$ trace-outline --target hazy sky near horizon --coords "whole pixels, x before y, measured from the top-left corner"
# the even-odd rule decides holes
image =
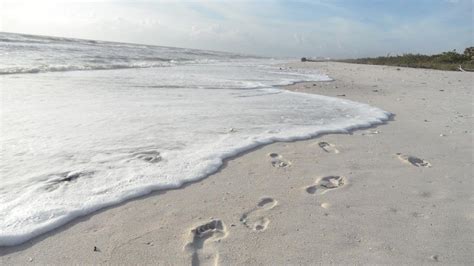
[[[354,57],[394,54],[409,52],[432,53],[455,49],[461,51],[468,46],[472,46],[474,37],[473,0],[306,0],[294,1],[272,0],[249,1],[239,0],[195,0],[191,1],[151,0],[145,1],[115,0],[0,0],[0,31],[126,42],[227,51],[269,56],[299,57],[305,56]]]

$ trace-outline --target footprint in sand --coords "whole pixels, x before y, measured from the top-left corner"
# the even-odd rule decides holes
[[[291,165],[290,161],[284,160],[282,156],[276,153],[270,153],[269,156],[271,159],[271,163],[273,167],[280,168],[285,168]]]
[[[327,192],[327,191],[339,188],[343,186],[347,183],[346,178],[342,176],[328,176],[317,179],[317,180],[314,185],[306,187],[306,192],[310,194],[316,194],[314,193],[323,194]]]
[[[401,161],[405,162],[417,167],[426,167],[428,168],[432,166],[428,161],[424,160],[414,156],[401,154],[402,153],[398,153],[396,154]]]
[[[245,212],[240,218],[240,222],[247,227],[255,231],[262,231],[266,230],[270,222],[270,220],[264,215],[269,211],[277,205],[277,201],[269,197],[265,197],[260,200],[256,207],[255,207],[249,211]]]
[[[335,153],[335,154],[339,153],[339,150],[335,148],[335,145],[327,142],[320,142],[319,141],[318,146],[326,152],[329,153]]]
[[[224,223],[220,220],[215,219],[208,223],[198,226],[191,230],[190,235],[190,241],[185,247],[186,250],[191,253],[191,263],[193,266],[206,265],[217,265],[219,257],[217,250],[217,243],[218,243],[227,236],[227,231]]]
[[[49,175],[48,178],[47,182],[45,184],[44,189],[49,192],[53,191],[62,186],[74,183],[80,178],[91,178],[95,175],[95,171],[66,171],[68,172],[57,173]]]
[[[149,150],[151,151],[146,151],[138,152],[133,154],[133,157],[144,161],[150,163],[156,163],[161,161],[162,159],[160,152],[153,150]]]

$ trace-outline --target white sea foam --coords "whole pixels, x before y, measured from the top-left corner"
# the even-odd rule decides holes
[[[220,60],[204,63],[185,64],[159,68],[104,70],[48,73],[24,75],[4,75],[0,77],[2,105],[1,110],[0,214],[0,245],[15,245],[55,228],[75,218],[105,207],[160,189],[176,188],[187,182],[203,178],[219,169],[224,159],[262,144],[308,138],[322,133],[339,132],[380,123],[388,118],[389,113],[374,107],[341,99],[291,92],[274,87],[301,81],[330,81],[328,77],[316,72],[276,67],[279,61],[258,59]]]
[[[164,67],[185,64],[206,63],[219,61],[229,61],[246,58],[255,58],[248,56],[219,52],[167,47],[131,44],[105,42],[54,37],[25,35],[0,32],[0,75],[33,73],[112,69]]]

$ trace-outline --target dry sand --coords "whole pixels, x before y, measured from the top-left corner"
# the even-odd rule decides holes
[[[346,134],[325,135],[305,141],[267,145],[228,161],[219,172],[201,181],[176,190],[161,192],[95,213],[20,246],[0,249],[0,264],[155,264],[262,264],[271,265],[294,264],[474,264],[473,143],[473,90],[474,74],[430,70],[334,63],[294,63],[291,67],[312,67],[320,69],[334,78],[334,82],[297,84],[288,88],[295,91],[340,97],[373,105],[396,114],[387,124]]]

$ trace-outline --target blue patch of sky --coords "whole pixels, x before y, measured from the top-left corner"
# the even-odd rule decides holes
[[[264,4],[277,6],[278,15],[263,11],[256,14],[263,18],[268,17],[275,17],[275,15],[284,20],[302,22],[320,21],[323,19],[333,17],[339,17],[373,25],[374,26],[381,26],[392,21],[403,23],[410,23],[429,18],[439,19],[441,21],[460,25],[471,22],[472,16],[472,0],[460,0],[452,2],[448,0],[330,0],[313,0],[299,1],[278,0],[269,2],[267,0]]]

